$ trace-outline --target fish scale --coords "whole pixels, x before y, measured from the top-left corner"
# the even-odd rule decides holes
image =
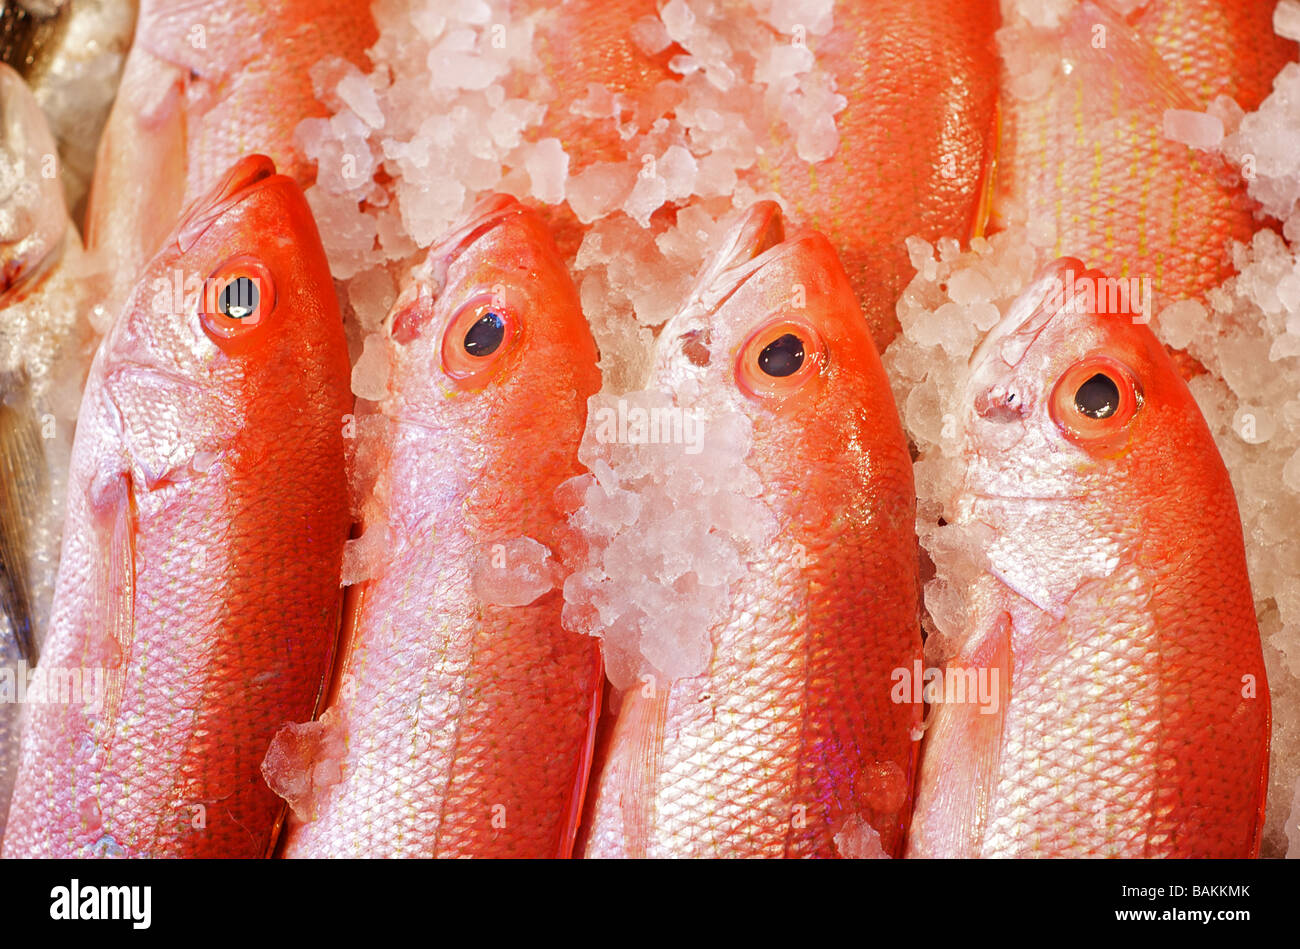
[[[1231,241],[1248,242],[1257,226],[1240,172],[1215,155],[1200,152],[1164,137],[1163,122],[1166,109],[1205,111],[1216,94],[1230,94],[1244,109],[1256,108],[1279,69],[1297,52],[1294,43],[1275,37],[1271,29],[1272,2],[1215,3],[1211,0],[1153,0],[1125,20],[1105,4],[1086,0],[1070,7],[1059,28],[1002,35],[1004,52],[1052,62],[1051,84],[1041,95],[1025,99],[1010,88],[1015,75],[1004,74],[997,182],[993,201],[994,227],[1024,222],[1049,230],[1052,254],[1074,256],[1117,277],[1150,278],[1157,310],[1176,300],[1198,296],[1232,276]]]
[[[1239,0],[1233,3],[1222,3],[1217,0],[1146,0],[1125,21],[1158,52],[1197,102],[1207,104],[1220,94],[1231,96],[1244,111],[1254,111],[1271,89],[1272,81],[1283,64],[1297,56],[1296,42],[1278,35],[1273,31],[1273,15],[1277,4],[1269,0]]]
[[[1122,601],[1107,603],[1100,616],[1081,615],[1072,624],[1060,661],[1020,665],[1012,672],[1018,695],[1005,723],[1006,763],[998,783],[1007,793],[996,793],[988,816],[990,841],[981,856],[1015,855],[1020,845],[1030,853],[1046,850],[1063,837],[1067,840],[1053,855],[1082,856],[1112,848],[1113,855],[1132,854],[1143,845],[1157,789],[1151,751],[1158,741],[1159,719],[1135,719],[1114,708],[1098,715],[1094,709],[1111,693],[1145,705],[1156,700],[1152,665],[1158,657],[1145,647],[1154,626],[1151,615],[1129,609]],[[1042,757],[1034,749],[1060,747],[1062,721],[1078,721],[1079,742]],[[1099,849],[1094,836],[1101,816],[1114,825],[1105,827],[1107,843]],[[1099,633],[1083,638],[1079,631],[1095,627]],[[1079,840],[1069,841],[1069,834],[1080,831]],[[1116,614],[1128,617],[1128,622],[1114,620]],[[1030,681],[1027,694],[1020,691]]]
[[[83,261],[80,239],[70,223],[58,181],[40,174],[47,156],[55,152],[55,142],[31,90],[8,66],[0,66],[0,167],[8,185],[0,203],[0,329],[0,636],[0,662],[14,687],[38,658],[47,629],[56,570],[64,490],[79,383],[89,363],[86,284],[80,273]],[[12,698],[0,704],[0,836],[18,762],[18,739],[22,705]],[[37,187],[8,187],[34,181]]]

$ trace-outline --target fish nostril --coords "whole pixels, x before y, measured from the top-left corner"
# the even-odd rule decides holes
[[[974,408],[977,414],[985,420],[1001,423],[1013,422],[1023,418],[1026,413],[1026,402],[1020,394],[1001,385],[993,385],[975,398]]]
[[[683,334],[680,338],[681,350],[691,364],[698,367],[709,366],[711,359],[710,347],[711,341],[710,333],[706,330],[693,330]]]

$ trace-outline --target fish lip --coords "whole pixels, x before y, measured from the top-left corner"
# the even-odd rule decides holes
[[[217,220],[229,210],[258,192],[293,180],[286,176],[277,174],[274,162],[266,155],[254,154],[245,157],[234,164],[211,190],[194,201],[182,214],[175,230],[175,241],[182,254],[188,252]]]
[[[816,232],[803,227],[786,235],[782,213],[774,201],[759,202],[749,209],[732,244],[706,266],[680,308],[664,325],[658,337],[662,339],[684,331],[687,326],[715,313],[756,274],[768,266],[795,254],[802,246],[816,238]]]
[[[1007,369],[1018,366],[1043,331],[1056,319],[1067,312],[1075,312],[1076,308],[1068,305],[1048,309],[1045,305],[1051,296],[1054,284],[1063,280],[1065,274],[1071,274],[1074,280],[1090,271],[1076,258],[1058,258],[1039,270],[1029,285],[1019,293],[1006,313],[988,332],[972,354],[968,362],[969,373],[975,377],[999,356]],[[1006,344],[1014,341],[1015,346],[1010,348]]]
[[[729,244],[724,246],[711,260],[701,275],[701,281],[715,279],[738,268],[742,268],[768,251],[780,246],[786,239],[784,216],[780,205],[773,201],[763,199],[750,206],[733,230],[734,236]]]
[[[7,306],[24,298],[53,270],[57,261],[62,260],[68,240],[66,226],[57,241],[39,260],[34,266],[24,267],[17,265],[11,260],[6,260],[0,267],[0,307]]]
[[[776,202],[764,200],[750,206],[733,229],[734,237],[708,260],[687,297],[687,305],[697,301],[719,305],[765,264],[780,254],[781,250],[797,243],[808,235],[804,230],[787,236],[783,212]]]
[[[502,193],[492,193],[478,200],[458,225],[431,247],[428,254],[429,261],[437,261],[444,267],[448,266],[482,238],[508,219],[526,212],[527,208],[513,196]]]

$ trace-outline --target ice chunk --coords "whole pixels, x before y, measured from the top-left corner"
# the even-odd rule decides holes
[[[353,367],[351,388],[354,394],[361,398],[377,401],[383,398],[387,392],[390,365],[386,339],[381,333],[372,333],[365,338],[363,352]]]
[[[637,174],[630,166],[614,163],[596,163],[569,179],[567,194],[570,206],[580,222],[586,224],[606,215],[624,204],[637,180]]]
[[[650,216],[662,206],[667,199],[668,191],[666,181],[658,173],[638,174],[634,187],[623,205],[623,210],[643,228],[648,228]]]
[[[338,82],[337,91],[340,99],[347,106],[372,129],[379,129],[383,126],[385,119],[375,90],[368,80],[358,71],[353,71]]]
[[[260,768],[264,779],[271,790],[286,801],[297,818],[304,821],[315,820],[323,795],[342,779],[341,766],[346,752],[345,733],[341,716],[331,707],[325,711],[319,721],[284,725],[272,739]]]
[[[362,271],[348,285],[349,301],[363,331],[373,333],[378,329],[395,299],[396,293],[393,281],[388,272],[382,268],[377,267]]]
[[[552,559],[551,551],[544,544],[525,536],[486,545],[480,552],[472,571],[472,582],[475,593],[486,604],[505,606],[526,606],[558,585],[558,566]]]
[[[331,261],[331,270],[337,280],[349,278],[373,263],[376,228],[374,218],[362,210],[357,199],[348,195],[336,195],[319,186],[307,188],[305,194],[316,220],[325,250]]]
[[[389,533],[385,522],[372,520],[360,536],[345,543],[342,562],[341,581],[343,585],[355,585],[380,576],[391,552],[390,548]]]
[[[757,476],[745,463],[752,440],[752,422],[738,411],[709,418],[707,426],[665,392],[637,391],[618,397],[602,394],[592,397],[579,458],[594,476],[583,484],[569,523],[582,538],[581,553],[564,587],[564,623],[571,629],[601,637],[611,683],[625,689],[646,674],[662,682],[703,673],[712,654],[711,630],[730,613],[732,585],[746,575],[754,552],[766,546],[777,531],[776,519],[761,501]]]
[[[846,859],[890,859],[882,845],[878,831],[862,817],[853,814],[845,823],[844,827],[833,838],[840,857]]]
[[[1198,149],[1208,149],[1217,147],[1224,140],[1224,128],[1223,121],[1215,115],[1188,110],[1166,109],[1163,115],[1163,134],[1170,139]]]
[[[380,490],[379,476],[387,460],[390,423],[386,415],[375,413],[357,415],[348,420],[344,427],[346,461],[349,489],[349,510],[356,516],[361,517],[366,501],[374,499]]]
[[[685,42],[691,38],[696,26],[696,17],[689,4],[683,0],[669,0],[660,10],[660,17],[665,27],[666,32],[674,41]]]
[[[778,45],[771,48],[756,70],[755,77],[758,81],[771,84],[812,70],[815,61],[812,53],[806,46]]]
[[[1280,0],[1274,9],[1273,18],[1273,28],[1278,35],[1293,40],[1300,40],[1300,3],[1295,0]]]
[[[645,16],[633,23],[630,29],[630,35],[634,45],[645,54],[651,56],[656,55],[666,49],[673,42],[663,22],[655,16]]]
[[[826,113],[815,114],[809,121],[800,124],[797,140],[797,152],[800,158],[809,163],[814,163],[826,160],[833,156],[838,147],[839,136],[833,115]]]
[[[1179,349],[1185,348],[1200,333],[1208,318],[1208,314],[1204,305],[1196,299],[1177,301],[1158,313],[1157,322],[1162,338],[1169,346]]]
[[[568,175],[569,157],[564,151],[558,138],[545,138],[538,141],[531,149],[525,162],[525,168],[529,176],[532,188],[531,193],[539,201],[549,204],[557,204],[564,200],[565,192],[565,183]]]
[[[972,304],[988,302],[994,298],[994,288],[986,275],[977,269],[971,268],[955,272],[948,282],[948,293],[953,302],[968,307]]]
[[[667,149],[657,163],[657,173],[664,180],[666,201],[676,201],[684,199],[693,194],[698,168],[698,163],[692,154],[682,145],[673,145]]]

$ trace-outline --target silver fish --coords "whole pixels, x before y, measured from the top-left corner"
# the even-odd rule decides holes
[[[62,518],[63,492],[80,387],[89,363],[91,341],[80,237],[71,225],[58,176],[56,146],[38,103],[18,73],[0,64],[0,835],[15,774],[21,706],[17,701],[18,681],[37,659],[56,577]]]

